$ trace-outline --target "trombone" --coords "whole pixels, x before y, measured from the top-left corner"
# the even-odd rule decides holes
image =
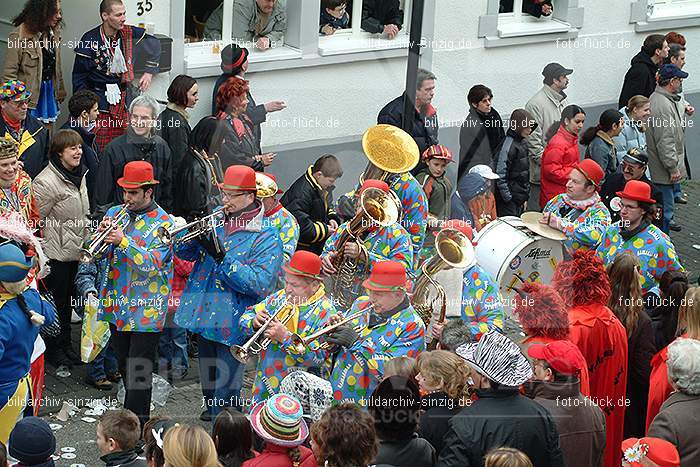
[[[163,244],[169,246],[176,242],[181,242],[186,243],[200,236],[211,232],[215,232],[216,223],[214,222],[216,218],[224,215],[224,207],[219,207],[208,215],[181,226],[170,230],[162,226],[157,229],[156,236]],[[184,231],[188,232],[185,235],[177,236]]]
[[[288,312],[279,323],[285,325],[292,317],[293,304],[289,303],[281,307],[271,316],[265,322],[243,346],[235,345],[230,348],[231,355],[242,363],[246,363],[250,355],[257,355],[267,349],[271,342],[271,339],[267,338],[260,339],[271,323],[285,312]]]
[[[129,203],[125,203],[119,211],[113,216],[111,224],[104,230],[96,232],[92,237],[87,247],[81,249],[79,260],[83,263],[89,263],[106,252],[110,246],[105,240],[118,226],[123,230],[130,222],[127,211],[129,207]],[[123,222],[125,218],[127,222]]]
[[[308,350],[311,343],[326,335],[331,333],[339,327],[361,317],[367,313],[368,309],[361,310],[334,324],[329,325],[310,335],[302,338],[298,333],[294,333],[291,337],[292,345],[294,349],[297,353],[302,354],[307,350]],[[330,346],[326,341],[320,345],[320,349],[326,349]],[[365,326],[358,325],[355,329],[359,332]]]

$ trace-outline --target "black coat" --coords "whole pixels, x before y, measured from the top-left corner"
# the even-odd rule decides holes
[[[362,30],[372,33],[382,33],[384,25],[393,24],[397,26],[401,29],[403,20],[403,16],[399,4],[399,0],[364,0],[362,3],[363,8],[361,26]]]
[[[168,213],[172,212],[172,174],[170,149],[164,140],[158,136],[148,139],[137,137],[128,129],[126,134],[119,137],[109,143],[102,154],[98,168],[97,187],[95,194],[95,201],[96,205],[94,217],[101,218],[111,206],[123,203],[123,189],[117,184],[117,180],[123,176],[124,166],[129,162],[140,160],[146,161],[153,165],[155,179],[159,181],[154,190],[154,200]]]
[[[506,446],[520,450],[528,456],[534,466],[541,467],[555,467],[564,466],[563,454],[560,448],[558,431],[548,411],[535,402],[519,394],[518,389],[501,389],[497,390],[477,390],[479,399],[456,415],[449,422],[450,428],[444,440],[444,447],[439,458],[438,467],[484,467],[484,456],[494,448]]]
[[[470,110],[460,130],[459,140],[460,144],[457,176],[458,182],[474,165],[484,165],[493,166],[494,154],[505,136],[505,132],[503,128],[503,120],[494,107],[489,114],[480,114],[475,107],[470,105]]]
[[[437,113],[434,107],[430,105],[426,108],[425,115],[421,115],[414,107],[413,117],[414,117],[411,135],[417,144],[421,155],[428,147],[438,144],[438,128]],[[402,128],[405,94],[396,98],[384,106],[379,113],[377,119],[377,124],[388,124]]]
[[[436,457],[435,450],[431,444],[426,440],[418,437],[414,433],[414,437],[407,440],[395,441],[379,440],[379,448],[377,456],[372,464],[380,464],[391,465],[395,467],[432,467],[436,465]]]
[[[651,368],[651,360],[656,352],[651,319],[643,310],[639,315],[638,321],[634,331],[628,340],[627,398],[630,404],[625,411],[624,434],[625,439],[632,437],[643,437],[645,433],[646,410],[647,406]]]
[[[509,129],[504,140],[501,143],[496,151],[495,171],[501,178],[496,181],[497,195],[502,200],[507,203],[512,202],[521,205],[529,199],[529,164],[528,149],[526,140],[513,130]]]
[[[267,112],[265,109],[264,104],[257,105],[251,93],[247,93],[248,102],[246,112],[253,125],[254,138],[256,142],[258,154],[261,154],[261,131],[260,124],[266,121]],[[213,90],[212,111],[212,115],[216,116],[217,112],[216,107],[216,96],[220,87],[228,78],[235,77],[235,75],[227,74],[221,74],[216,82]]]
[[[298,178],[283,195],[280,202],[297,220],[300,230],[297,249],[310,251],[320,255],[326,240],[330,235],[327,224],[332,219],[341,224],[340,220],[334,211],[332,194],[323,191],[312,175],[312,167],[310,166],[304,175]]]
[[[656,74],[658,70],[658,66],[652,61],[650,56],[643,51],[641,51],[632,58],[630,67],[625,76],[621,92],[618,103],[618,108],[626,107],[630,98],[636,95],[642,95],[649,98],[656,88]]]
[[[28,113],[22,125],[22,131],[28,133],[34,139],[34,143],[23,151],[18,160],[24,162],[23,170],[33,179],[48,165],[49,159],[50,141],[48,132],[41,122]],[[9,132],[4,118],[0,117],[0,137],[5,137]],[[19,145],[20,140],[13,137],[11,138]],[[22,136],[18,135],[19,139]]]
[[[174,199],[173,214],[184,218],[189,222],[204,215],[209,214],[222,203],[219,187],[215,186],[212,178],[213,174],[219,182],[223,181],[223,176],[220,163],[217,159],[206,161],[189,149],[183,160],[175,177],[175,187],[173,191]]]
[[[421,399],[421,408],[426,411],[422,412],[419,419],[418,435],[428,441],[435,448],[436,456],[439,456],[444,446],[444,439],[449,429],[448,423],[451,418],[462,410],[457,401],[452,399],[445,392],[440,392],[427,395]]]
[[[620,219],[619,211],[611,209],[610,204],[611,200],[616,197],[618,191],[624,191],[624,187],[626,183],[623,173],[618,172],[611,175],[607,176],[601,188],[600,194],[601,199],[609,210],[612,222],[618,222]],[[651,185],[652,197],[656,202],[656,213],[653,220],[653,224],[662,229],[663,219],[663,195],[645,175],[642,175],[641,181]]]
[[[189,139],[191,131],[191,127],[187,119],[179,112],[170,108],[166,108],[160,115],[158,119],[158,123],[160,130],[159,134],[168,145],[171,153],[171,159],[172,173],[177,175],[180,165],[187,154],[189,146]]]
[[[60,128],[65,129],[71,129],[79,133],[83,141],[82,150],[81,165],[87,169],[86,182],[90,207],[90,211],[93,212],[95,208],[95,194],[99,160],[98,153],[98,149],[95,141],[96,135],[80,126],[77,120],[71,118]]]

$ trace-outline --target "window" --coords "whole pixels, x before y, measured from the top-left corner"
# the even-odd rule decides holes
[[[377,33],[369,32],[364,29],[379,27],[386,23],[380,19],[368,22],[363,20],[363,1],[370,1],[374,4],[376,0],[355,0],[347,5],[347,11],[350,16],[350,21],[348,29],[339,29],[332,35],[326,36],[322,34],[319,38],[319,54],[323,56],[377,50],[400,49],[408,47],[408,27],[410,23],[411,11],[411,0],[397,0],[399,21],[402,27],[395,39],[390,39],[381,32]]]
[[[561,39],[569,39],[575,37],[583,23],[583,8],[578,8],[578,0],[552,0],[553,13],[545,15],[541,3],[535,0],[488,0],[488,14],[479,17],[479,37],[485,38],[485,47],[512,45],[524,43],[540,42]]]
[[[635,30],[639,32],[652,31],[658,31],[699,26],[698,17],[700,17],[700,0],[636,0],[632,5],[630,23],[636,23]]]

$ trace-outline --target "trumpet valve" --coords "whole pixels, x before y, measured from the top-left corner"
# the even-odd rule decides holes
[[[248,352],[244,347],[238,345],[234,345],[230,350],[232,356],[242,363],[246,363],[247,362],[249,353]]]

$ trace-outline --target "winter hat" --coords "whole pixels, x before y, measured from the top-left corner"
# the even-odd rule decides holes
[[[9,454],[21,464],[25,466],[37,466],[46,463],[54,453],[56,448],[56,440],[54,435],[47,422],[40,418],[36,417],[26,417],[19,421],[15,426],[10,434],[9,441]]]
[[[332,387],[329,381],[326,380],[305,371],[293,371],[284,378],[280,384],[280,393],[287,394],[299,400],[303,410],[303,416],[314,422],[318,421],[321,417],[325,410],[329,408],[334,401]]]
[[[462,345],[456,349],[456,353],[463,358],[477,371],[491,380],[503,386],[517,387],[529,380],[533,375],[531,366],[528,360],[517,345],[510,339],[496,330],[491,330],[482,336],[478,342]]]
[[[294,397],[284,394],[276,394],[266,400],[258,402],[252,409],[249,418],[253,429],[264,440],[280,446],[293,447],[302,444],[309,434],[308,426],[303,419],[303,410],[299,401]]]
[[[19,153],[19,149],[16,143],[12,140],[8,138],[0,138],[0,160],[8,158],[17,157]]]

